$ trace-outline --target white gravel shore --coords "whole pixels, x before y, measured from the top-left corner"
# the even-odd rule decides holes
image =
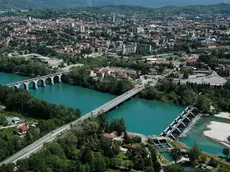
[[[226,119],[229,119],[230,121],[230,113],[226,112],[220,112],[220,113],[213,116]]]
[[[204,130],[204,135],[221,143],[225,145],[226,146],[230,147],[230,145],[227,138],[228,138],[229,135],[230,137],[230,124],[220,122],[212,121],[211,121],[210,125],[206,126],[211,130],[205,131]]]

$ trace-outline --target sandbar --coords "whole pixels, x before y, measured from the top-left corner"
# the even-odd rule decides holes
[[[230,144],[227,138],[230,136],[230,124],[220,122],[212,121],[211,122],[208,126],[206,127],[210,129],[211,130],[205,131],[204,130],[204,135],[219,142],[220,143],[225,145],[226,146],[230,147]]]

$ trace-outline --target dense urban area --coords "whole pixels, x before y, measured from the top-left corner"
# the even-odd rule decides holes
[[[0,9],[0,73],[8,73],[20,75],[28,79],[0,85],[0,171],[5,172],[33,172],[129,172],[139,171],[150,172],[230,172],[230,34],[230,4],[219,4],[207,6],[169,7],[154,9],[135,6],[113,6],[70,8],[62,9],[41,8],[29,9]],[[129,131],[123,118],[109,119],[109,113],[134,97],[142,99],[159,101],[187,107],[159,136],[153,134],[149,136]],[[81,108],[76,109],[64,105],[54,104],[30,95],[29,90],[59,83],[76,86],[114,95],[116,98],[98,108],[86,114],[81,113]],[[180,138],[191,130],[201,118],[212,118],[216,116],[224,121],[214,121],[208,126],[210,130],[204,132],[204,136],[224,146],[221,155],[213,154],[203,151],[195,142],[192,148],[180,142]]]

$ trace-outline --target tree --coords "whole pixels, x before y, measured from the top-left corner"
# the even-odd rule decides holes
[[[124,133],[126,131],[126,127],[125,122],[123,118],[120,119],[113,119],[110,124],[110,130],[112,131],[116,131],[118,135],[121,135],[123,131]]]
[[[203,154],[200,156],[200,160],[204,163],[207,161],[207,157]]]
[[[152,167],[147,167],[144,172],[155,172],[154,168]]]
[[[194,165],[198,159],[199,161],[200,154],[201,156],[201,151],[196,143],[195,145],[194,143],[192,150],[191,148],[188,155],[190,160]]]
[[[181,154],[180,150],[181,149],[175,148],[170,151],[170,155],[175,162],[175,163],[181,158]]]
[[[106,168],[106,164],[105,159],[101,154],[101,153],[96,152],[94,155],[95,159],[94,164],[94,170],[97,172],[104,172]]]
[[[210,165],[214,167],[217,167],[218,165],[218,161],[212,157],[209,162],[209,166]]]
[[[230,150],[229,148],[224,148],[222,152],[223,154],[224,155],[225,155],[227,159],[229,158]]]
[[[196,102],[196,106],[199,110],[205,112],[203,113],[208,113],[210,110],[210,104],[208,100],[205,96],[201,95],[199,96],[198,97],[198,98]]]
[[[169,165],[171,166],[167,166],[164,171],[167,172],[184,172],[184,169],[181,167],[177,165]]]
[[[123,164],[122,163],[122,159],[118,158],[111,158],[110,161],[110,166],[113,168],[121,167]]]

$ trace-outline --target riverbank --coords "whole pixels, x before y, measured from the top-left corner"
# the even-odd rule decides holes
[[[225,123],[221,122],[211,121],[211,123],[206,127],[210,129],[211,130],[205,131],[204,130],[204,135],[209,138],[214,140],[230,148],[230,144],[229,143],[228,138],[230,134],[229,132],[230,130],[230,124]]]

